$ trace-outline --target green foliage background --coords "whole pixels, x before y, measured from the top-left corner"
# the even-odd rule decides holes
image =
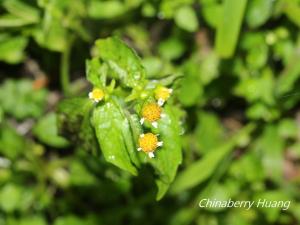
[[[300,0],[293,0],[0,0],[0,221],[0,225],[47,225],[156,224],[184,225],[189,224],[207,225],[290,224],[300,224],[300,124],[299,120],[300,86]],[[150,160],[132,150],[136,148],[136,138],[143,128],[138,123],[139,110],[144,100],[139,97],[144,93],[151,95],[151,85],[162,84],[174,89],[172,97],[164,107],[167,118],[161,122],[158,131],[165,144],[163,149],[158,150],[156,158]],[[198,208],[198,202],[204,198],[223,200],[255,200],[265,198],[271,200],[288,200],[292,203],[287,211],[276,208]],[[110,96],[97,106],[88,98],[88,93],[94,86],[103,88]]]

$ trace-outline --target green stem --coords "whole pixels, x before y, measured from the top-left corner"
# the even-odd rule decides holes
[[[71,49],[73,41],[73,38],[71,38],[71,39],[67,45],[64,52],[63,52],[61,56],[60,67],[60,80],[62,89],[64,94],[67,95],[70,93],[70,57]]]

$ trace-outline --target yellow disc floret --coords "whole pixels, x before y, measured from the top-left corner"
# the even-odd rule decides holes
[[[173,90],[165,87],[160,86],[156,88],[154,92],[155,96],[155,97],[158,101],[159,106],[160,105],[164,105],[163,104],[170,96]]]
[[[158,140],[157,136],[152,133],[147,133],[142,135],[141,135],[139,139],[139,147],[140,147],[142,151],[146,152],[146,153],[155,151],[158,146],[157,147],[158,141]]]
[[[102,100],[104,96],[104,92],[103,90],[98,88],[94,88],[92,92],[89,92],[89,98],[95,101],[96,102],[98,102]]]
[[[148,154],[149,157],[152,158],[154,157],[154,151],[159,147],[163,145],[163,143],[162,141],[158,141],[157,135],[156,135],[152,133],[147,133],[145,134],[141,134],[138,141],[139,145],[138,151],[142,151]]]
[[[158,104],[154,103],[149,103],[145,105],[142,110],[142,115],[143,119],[151,123],[156,121],[160,119],[161,115],[161,108]]]

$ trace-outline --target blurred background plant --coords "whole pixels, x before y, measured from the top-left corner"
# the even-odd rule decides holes
[[[299,111],[300,95],[300,32],[300,0],[82,0],[0,0],[0,80],[0,225],[22,225],[141,224],[204,224],[208,225],[289,224],[300,224],[300,115]],[[166,195],[159,201],[155,201],[156,189],[153,169],[147,165],[141,168],[138,176],[133,176],[107,162],[99,151],[98,145],[93,142],[83,142],[81,138],[87,134],[79,132],[76,138],[59,136],[56,123],[58,103],[65,97],[86,96],[91,87],[85,79],[85,60],[97,54],[97,50],[92,47],[96,39],[117,35],[138,53],[146,70],[147,79],[156,79],[167,83],[172,82],[175,89],[173,100],[184,109],[183,133],[181,137],[183,145],[183,159],[175,179]],[[201,198],[247,200],[263,198],[274,200],[291,200],[291,206],[286,212],[277,208],[253,208],[249,210],[233,208],[198,208],[198,203]],[[84,116],[81,106],[73,105],[70,111],[78,110],[79,117],[69,118],[76,125],[73,132],[81,131],[79,120]],[[170,75],[183,74],[183,76],[169,81]]]

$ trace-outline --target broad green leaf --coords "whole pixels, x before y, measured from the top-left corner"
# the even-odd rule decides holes
[[[268,20],[272,13],[273,0],[251,0],[249,2],[246,14],[246,20],[248,24],[251,28],[255,28],[260,26],[262,25]]]
[[[5,0],[3,3],[4,8],[12,14],[21,18],[26,21],[30,22],[35,23],[39,21],[39,10],[26,3],[26,1],[16,0]]]
[[[212,174],[222,159],[233,150],[236,145],[240,142],[240,140],[250,133],[253,130],[254,126],[250,124],[244,128],[240,131],[228,141],[214,150],[207,154],[201,159],[197,161],[192,164],[179,174],[171,187],[171,193],[176,194],[188,189],[192,188],[197,185],[198,185],[208,179]]]
[[[230,58],[234,54],[236,47],[244,15],[245,7],[246,9],[247,0],[224,0],[222,8],[222,16],[220,20],[217,28],[216,45],[216,51],[220,57],[226,58]]]
[[[0,60],[13,64],[19,63],[24,59],[25,55],[25,54],[24,50],[27,45],[28,41],[29,40],[25,37],[20,36],[16,37],[12,37],[8,35],[2,34],[0,37]],[[1,24],[1,19],[0,22]]]
[[[96,45],[99,51],[99,55],[102,60],[108,64],[110,68],[114,75],[118,77],[125,86],[131,87],[135,87],[140,85],[144,80],[145,76],[145,70],[140,59],[135,52],[124,43],[117,38],[113,37],[114,38],[100,39],[96,41]]]
[[[198,28],[199,25],[197,16],[194,9],[192,7],[188,6],[183,6],[185,7],[181,7],[176,11],[175,16],[175,22],[177,25],[179,27],[187,31],[191,32],[195,32]]]
[[[40,119],[34,127],[33,129],[33,133],[40,141],[53,147],[62,148],[63,148],[69,145],[69,142],[64,138],[58,135],[57,130],[57,123],[56,114],[54,113],[49,113]]]
[[[156,198],[158,201],[164,196],[170,184],[174,180],[178,167],[182,161],[182,154],[181,139],[180,135],[182,131],[180,125],[180,110],[170,105],[166,105],[163,110],[166,116],[159,121],[158,129],[159,133],[159,139],[163,142],[163,146],[155,152],[155,158],[151,159],[150,162],[157,172],[159,177],[156,181],[158,188],[158,192]]]
[[[130,128],[130,125],[121,108],[118,104],[117,100],[112,100],[94,109],[92,117],[92,121],[101,150],[106,160],[111,163],[122,169],[126,170],[135,175],[138,173],[134,165],[138,165],[138,160],[137,155]]]
[[[77,147],[79,147],[94,154],[98,153],[97,143],[94,131],[90,122],[90,114],[93,107],[93,102],[87,98],[74,98],[72,99],[66,99],[61,102],[58,107],[57,117],[58,127],[58,133],[66,138]]]

